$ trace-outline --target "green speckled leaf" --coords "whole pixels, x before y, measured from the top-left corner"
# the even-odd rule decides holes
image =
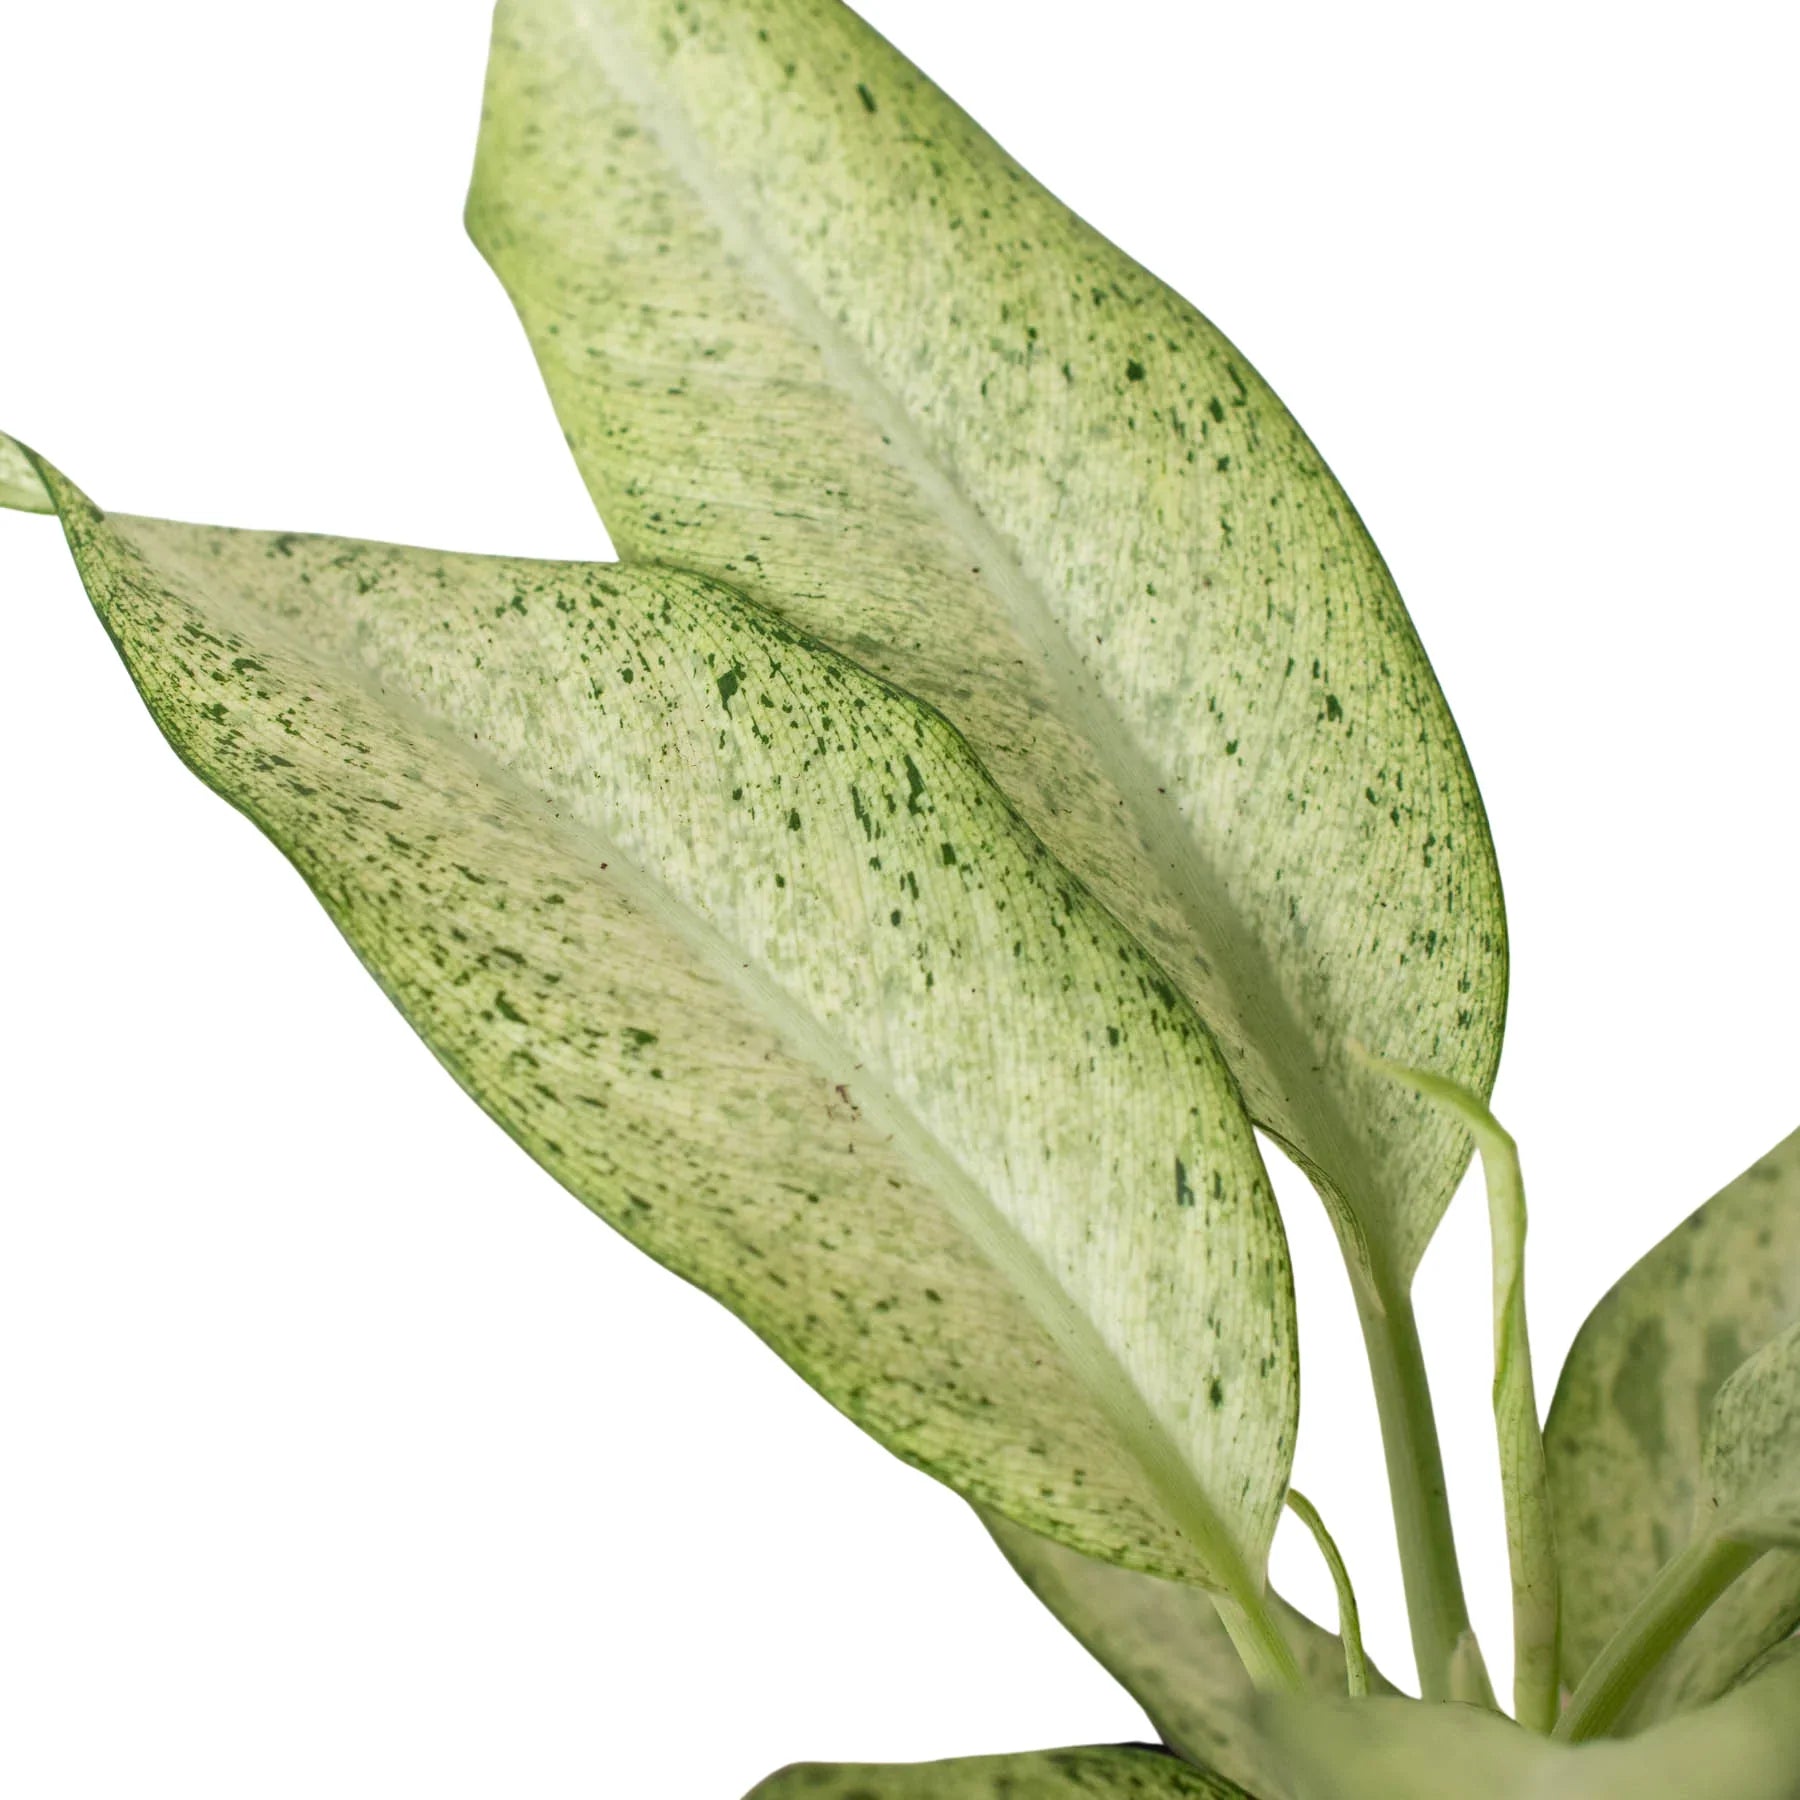
[[[1296,1402],[1291,1285],[1284,1241],[1249,1125],[1211,1038],[1156,965],[1040,846],[941,719],[707,578],[666,568],[534,563],[106,516],[45,465],[82,578],[159,724],[190,767],[258,824],[293,861],[384,988],[461,1083],[547,1169],[631,1240],[726,1303],[843,1410],[896,1452],[977,1500],[1100,1556],[1255,1597],[1291,1454]]]
[[[1244,1669],[1207,1596],[1186,1585],[1145,1576],[1088,1558],[992,1514],[983,1520],[1012,1565],[1039,1599],[1140,1703],[1166,1744],[1183,1756],[1244,1786],[1264,1800],[1301,1800],[1266,1737]],[[1269,1602],[1288,1643],[1293,1647],[1306,1689],[1319,1697],[1344,1696],[1347,1682],[1344,1646],[1338,1638],[1271,1593]],[[1372,1670],[1372,1692],[1393,1693],[1392,1685]]]
[[[1349,1062],[1352,1037],[1487,1093],[1498,1055],[1506,976],[1503,912],[1483,814],[1457,733],[1384,564],[1319,455],[1242,355],[1193,308],[1070,214],[883,40],[833,0],[501,0],[468,223],[524,319],[576,458],[623,555],[667,558],[734,582],[807,630],[933,703],[958,726],[1036,831],[1158,957],[1217,1033],[1256,1118],[1322,1176],[1353,1262],[1402,1292],[1468,1158],[1463,1130]]]
[[[1128,1746],[1059,1750],[908,1765],[796,1765],[760,1783],[746,1800],[1263,1800],[1228,1782],[1155,1751]]]
[[[1800,1548],[1800,1325],[1799,1321],[1768,1342],[1729,1376],[1714,1399],[1703,1446],[1703,1489],[1695,1526],[1764,1547]]]
[[[1564,1682],[1574,1686],[1663,1564],[1689,1543],[1702,1495],[1702,1449],[1706,1420],[1723,1383],[1749,1356],[1800,1321],[1800,1133],[1795,1133],[1713,1198],[1652,1250],[1608,1293],[1582,1328],[1560,1377],[1545,1436],[1563,1579]],[[1642,1718],[1716,1696],[1758,1652],[1800,1623],[1800,1555],[1779,1551],[1766,1556],[1725,1594],[1670,1657],[1639,1708]]]
[[[1572,1746],[1529,1732],[1494,1712],[1462,1706],[1431,1706],[1395,1699],[1329,1704],[1271,1701],[1259,1705],[1283,1741],[1305,1800],[1552,1800],[1793,1800],[1800,1795],[1800,1660],[1789,1655],[1724,1698],[1626,1741],[1612,1740]]]

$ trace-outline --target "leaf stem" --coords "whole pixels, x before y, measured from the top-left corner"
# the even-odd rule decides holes
[[[1492,1691],[1473,1638],[1454,1541],[1443,1465],[1426,1371],[1410,1295],[1403,1290],[1378,1291],[1359,1279],[1355,1287],[1381,1425],[1411,1632],[1422,1698],[1436,1703],[1465,1698],[1493,1707]],[[1465,1672],[1453,1692],[1452,1661]]]
[[[1762,1548],[1715,1535],[1695,1542],[1670,1560],[1588,1669],[1554,1729],[1554,1737],[1577,1743],[1603,1734],[1620,1719],[1649,1676],[1719,1596],[1759,1557]]]
[[[1369,1671],[1361,1634],[1359,1609],[1348,1571],[1341,1554],[1316,1507],[1297,1489],[1290,1487],[1286,1497],[1287,1506],[1309,1530],[1327,1564],[1336,1589],[1340,1637],[1344,1646],[1348,1694],[1354,1698],[1365,1697],[1369,1690]]]
[[[1515,1672],[1514,1717],[1526,1728],[1548,1734],[1557,1719],[1561,1599],[1546,1459],[1535,1392],[1524,1292],[1527,1205],[1517,1145],[1477,1092],[1440,1075],[1365,1056],[1366,1065],[1408,1086],[1472,1133],[1482,1161],[1489,1207],[1492,1260],[1494,1363],[1492,1398],[1498,1444],[1513,1595]]]
[[[1221,1621],[1253,1683],[1259,1690],[1292,1693],[1305,1692],[1305,1684],[1296,1658],[1263,1596],[1247,1590],[1234,1594],[1214,1590],[1212,1598]]]

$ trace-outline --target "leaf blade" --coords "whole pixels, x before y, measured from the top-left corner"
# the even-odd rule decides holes
[[[1260,1800],[1235,1784],[1154,1751],[1127,1746],[1063,1750],[908,1765],[799,1765],[767,1778],[745,1800],[1079,1800],[1085,1796],[1114,1796],[1136,1800]]]
[[[1595,1308],[1570,1349],[1545,1426],[1546,1454],[1563,1561],[1565,1681],[1579,1680],[1657,1574],[1692,1538],[1701,1490],[1704,1421],[1727,1378],[1755,1350],[1800,1320],[1800,1134],[1796,1132],[1705,1203],[1626,1273]],[[1771,1551],[1712,1606],[1656,1676],[1636,1715],[1646,1720],[1718,1695],[1755,1655],[1800,1623],[1800,1556]]]
[[[1292,1442],[1291,1295],[1278,1223],[1227,1073],[1153,966],[1036,845],[942,721],[702,578],[677,571],[541,564],[107,517],[45,465],[83,580],[160,726],[187,763],[277,842],[441,1061],[531,1154],[626,1236],[724,1301],[866,1430],[954,1487],[1109,1554],[1251,1593]],[[1220,1252],[1251,1276],[1219,1301],[1224,1334],[1208,1348],[1192,1340],[1178,1299]],[[1154,1148],[1084,1117],[1076,1089],[1110,1098],[1121,1080],[1161,1111]],[[1195,1458],[1216,1438],[1251,1502],[1219,1504]],[[1210,1355],[1227,1361],[1214,1406],[1175,1388]],[[1057,1173],[1073,1155],[1093,1200],[1070,1205]],[[1095,1261],[1075,1239],[1090,1227],[1114,1252]],[[899,900],[937,918],[906,934]],[[1179,1204],[1182,1154],[1202,1192]],[[1093,1015],[1058,1045],[1069,1005]]]
[[[1494,1072],[1505,983],[1504,924],[1478,797],[1440,695],[1379,557],[1313,449],[1244,359],[1201,317],[1068,214],[847,8],[803,0],[705,14],[651,0],[530,0],[500,9],[469,226],[521,311],[575,453],[616,543],[720,571],[947,712],[1049,844],[1160,958],[1217,1030],[1255,1116],[1321,1178],[1351,1256],[1403,1288],[1468,1157],[1463,1134],[1354,1069],[1343,1044],[1359,1034],[1486,1090]],[[858,571],[852,599],[831,568]]]
[[[1759,1548],[1800,1548],[1800,1321],[1769,1340],[1730,1375],[1714,1397],[1701,1454],[1705,1488],[1696,1519],[1696,1534],[1709,1530]]]
[[[1486,1709],[1390,1700],[1325,1705],[1277,1697],[1264,1702],[1310,1800],[1435,1800],[1446,1791],[1446,1770],[1455,1770],[1455,1793],[1477,1800],[1684,1800],[1701,1792],[1721,1800],[1791,1800],[1794,1769],[1800,1765],[1800,1661],[1789,1655],[1698,1712],[1662,1722],[1637,1738],[1570,1745],[1529,1731]]]
[[[5,434],[0,433],[0,507],[26,512],[55,513],[55,504],[39,476],[35,465],[26,450]]]

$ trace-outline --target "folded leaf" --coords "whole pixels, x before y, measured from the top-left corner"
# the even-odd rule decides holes
[[[1261,1800],[1235,1785],[1155,1751],[1130,1747],[1073,1749],[907,1765],[798,1765],[770,1776],[746,1800],[1116,1800]]]
[[[1141,1704],[1165,1743],[1191,1761],[1237,1782],[1264,1800],[1299,1800],[1267,1738],[1250,1683],[1208,1595],[1187,1585],[1160,1580],[1101,1563],[989,1513],[983,1520],[1012,1565],[1039,1599]],[[1346,1654],[1341,1640],[1271,1593],[1268,1603],[1295,1654],[1307,1691],[1323,1699],[1346,1695]],[[1396,1690],[1376,1671],[1371,1671],[1371,1691],[1390,1695]]]
[[[1706,1419],[1726,1379],[1763,1345],[1800,1322],[1800,1133],[1795,1133],[1713,1198],[1646,1255],[1599,1303],[1569,1353],[1546,1424],[1546,1451],[1562,1565],[1564,1682],[1575,1686],[1664,1564],[1690,1544],[1702,1491],[1702,1439]],[[1764,1558],[1722,1596],[1669,1658],[1638,1707],[1643,1720],[1716,1695],[1764,1648],[1800,1623],[1800,1557],[1779,1551]]]
[[[0,433],[0,507],[27,512],[52,513],[56,508],[35,468],[21,447],[13,440]]]
[[[389,995],[462,1084],[536,1159],[631,1240],[729,1305],[838,1406],[898,1453],[983,1503],[1099,1556],[1228,1589],[1253,1608],[1291,1454],[1296,1398],[1290,1277],[1284,1241],[1249,1125],[1208,1033],[1153,963],[1036,842],[941,719],[705,578],[670,569],[546,564],[108,517],[43,464],[84,582],[159,724],[184,760],[288,854]]]
[[[1402,1292],[1468,1158],[1465,1132],[1346,1059],[1352,1037],[1487,1093],[1497,1060],[1505,986],[1504,920],[1484,817],[1456,730],[1382,560],[1318,453],[1248,362],[1208,321],[1047,194],[901,56],[836,0],[701,6],[682,0],[503,0],[498,10],[468,225],[519,307],[577,460],[620,551],[708,570],[942,709],[1048,844],[1151,949],[1217,1032],[1255,1117],[1323,1179],[1352,1262]]]
[[[1543,1737],[1483,1708],[1425,1705],[1407,1700],[1325,1703],[1273,1698],[1260,1702],[1308,1800],[1554,1800],[1795,1800],[1800,1762],[1800,1659],[1788,1655],[1726,1697],[1629,1740],[1570,1745]]]

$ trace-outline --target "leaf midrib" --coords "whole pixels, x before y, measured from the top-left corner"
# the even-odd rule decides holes
[[[1367,1148],[1321,1077],[1322,1069],[1285,987],[1273,974],[1267,954],[1170,798],[1125,718],[1097,685],[1089,685],[1069,634],[1010,543],[987,520],[955,476],[933,457],[910,414],[831,320],[729,184],[717,180],[712,160],[647,60],[626,35],[602,23],[603,1],[565,0],[567,16],[594,56],[598,80],[638,115],[674,170],[718,228],[722,245],[773,297],[799,333],[816,347],[826,376],[874,423],[882,451],[963,541],[1021,642],[1037,655],[1061,715],[1096,752],[1102,772],[1121,797],[1149,861],[1157,869],[1193,940],[1222,972],[1246,1049],[1258,1056],[1287,1109],[1312,1141],[1294,1145],[1277,1122],[1258,1119],[1313,1176],[1333,1190],[1353,1218],[1332,1217],[1354,1269],[1375,1259],[1389,1260],[1390,1245],[1370,1238],[1362,1207],[1378,1196]]]

